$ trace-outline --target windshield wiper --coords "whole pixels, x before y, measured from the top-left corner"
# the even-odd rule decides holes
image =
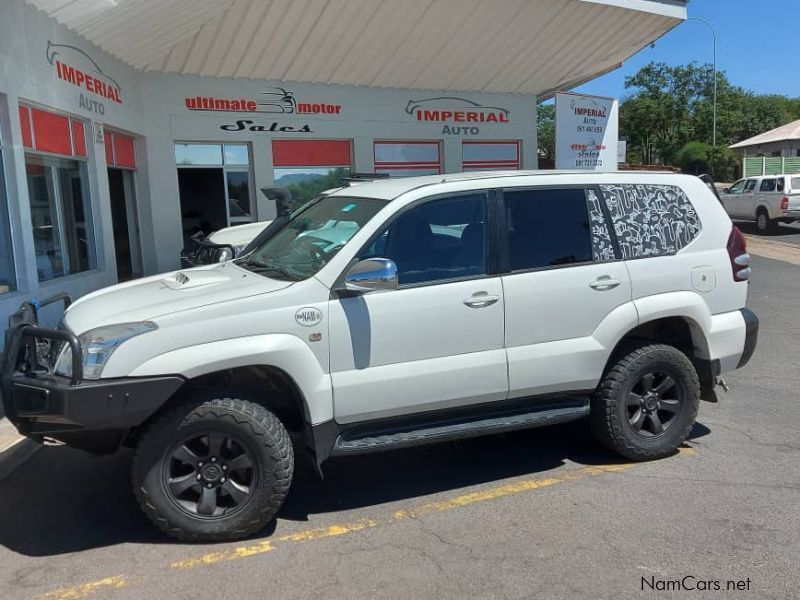
[[[261,274],[271,274],[283,277],[293,281],[298,281],[302,278],[296,274],[289,271],[283,267],[270,263],[262,263],[254,261],[246,261],[241,264],[253,272]]]

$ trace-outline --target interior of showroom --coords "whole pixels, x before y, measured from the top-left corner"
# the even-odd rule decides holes
[[[390,0],[183,0],[99,2],[95,0],[5,0],[0,7],[0,259],[0,328],[21,302],[65,291],[76,297],[111,284],[178,268],[181,249],[191,234],[274,217],[274,206],[257,190],[270,185],[287,185],[300,199],[335,184],[350,172],[375,172],[395,176],[481,170],[530,169],[537,168],[536,103],[611,70],[687,18],[684,0]]]

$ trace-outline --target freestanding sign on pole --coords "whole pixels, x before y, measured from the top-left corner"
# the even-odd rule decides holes
[[[568,93],[556,93],[556,169],[580,169],[600,171],[617,171],[619,126],[618,101],[611,98],[597,97]]]

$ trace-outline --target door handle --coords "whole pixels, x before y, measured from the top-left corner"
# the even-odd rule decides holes
[[[588,285],[592,288],[597,291],[607,291],[615,288],[619,286],[622,282],[621,280],[607,276],[602,276],[597,279]]]
[[[500,297],[495,295],[490,295],[486,292],[476,292],[470,297],[464,300],[463,304],[471,308],[482,308],[490,306],[499,301]]]

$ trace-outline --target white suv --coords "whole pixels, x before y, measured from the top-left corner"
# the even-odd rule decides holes
[[[319,466],[330,457],[383,450],[589,418],[599,441],[629,459],[646,460],[670,455],[687,439],[702,399],[714,401],[719,375],[745,365],[755,349],[759,320],[745,307],[750,269],[743,238],[706,185],[692,176],[644,173],[511,172],[446,175],[374,182],[340,190],[301,208],[255,250],[241,259],[128,282],[89,294],[68,307],[59,329],[44,329],[36,324],[37,305],[24,305],[11,321],[2,373],[4,408],[21,432],[35,438],[49,437],[102,453],[134,445],[133,483],[140,505],[158,527],[179,539],[230,540],[256,532],[275,516],[289,490],[294,464],[292,433]],[[43,340],[51,340],[50,357],[44,356]]]

